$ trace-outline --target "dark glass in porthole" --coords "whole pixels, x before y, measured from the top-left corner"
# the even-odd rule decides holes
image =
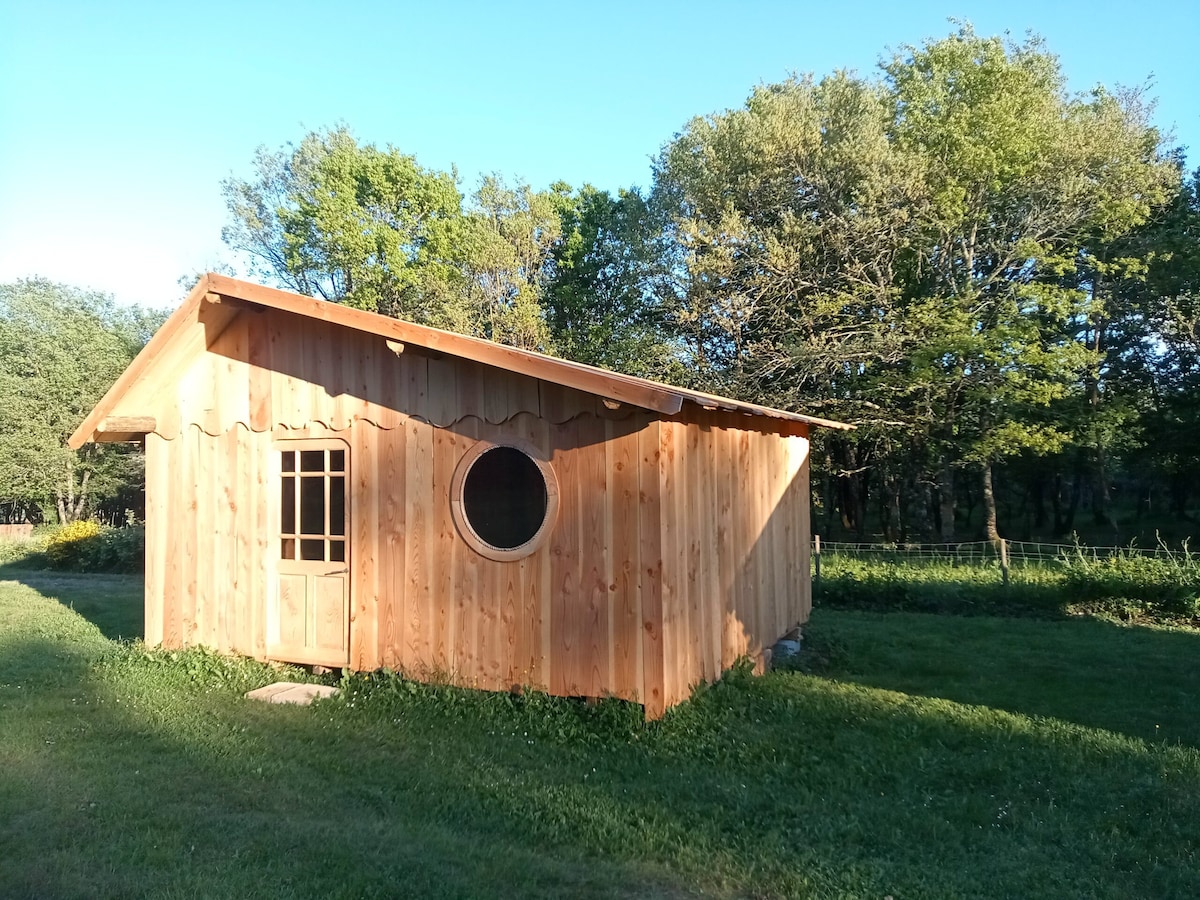
[[[295,559],[295,540],[291,538],[284,538],[281,542],[281,558],[287,560],[291,560]]]
[[[325,471],[325,451],[321,450],[307,450],[305,451],[300,451],[301,463],[301,471],[306,472],[321,472]]]
[[[295,466],[294,451],[286,451],[282,453],[282,472],[295,472]]]
[[[325,540],[302,539],[300,542],[301,560],[320,561],[325,559]]]
[[[499,550],[511,550],[522,546],[534,538],[544,523],[548,507],[548,494],[545,480],[537,463],[525,453],[513,447],[499,446],[485,451],[473,464],[464,479],[462,491],[462,506],[465,517],[471,528],[482,541]]]
[[[345,546],[343,541],[330,541],[330,561],[345,562]]]
[[[337,472],[341,472],[345,471],[345,450],[335,450],[330,452],[330,471]]]

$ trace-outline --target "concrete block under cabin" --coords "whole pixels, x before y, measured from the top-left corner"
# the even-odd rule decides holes
[[[71,437],[73,448],[89,441],[142,440],[146,451],[147,522],[145,635],[148,644],[174,648],[199,645],[261,659],[369,671],[382,667],[494,691],[523,685],[565,696],[614,696],[641,703],[653,718],[746,655],[756,658],[809,615],[809,427],[845,425],[626,376],[209,273],[205,275]]]

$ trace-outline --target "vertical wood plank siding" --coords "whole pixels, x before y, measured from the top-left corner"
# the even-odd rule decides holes
[[[257,434],[239,425],[223,435],[211,436],[193,424],[173,442],[148,434],[146,446],[147,509],[146,514],[145,642],[173,649],[197,645],[252,656],[262,656],[261,613],[267,585],[267,550],[277,542],[268,542],[262,529],[269,524],[261,511],[268,499],[262,488],[270,434]]]
[[[764,432],[753,417],[690,406],[671,418],[627,406],[613,412],[592,395],[464,360],[408,349],[397,355],[380,339],[272,310],[239,314],[178,379],[178,391],[159,412],[159,421],[177,424],[175,434],[149,434],[146,441],[147,514],[146,640],[172,648],[196,644],[263,658],[267,592],[277,589],[278,448],[289,438],[340,438],[350,448],[350,667],[364,671],[386,666],[489,690],[528,685],[564,695],[613,696],[644,702],[648,716],[657,716],[745,654],[752,657],[809,614],[807,434],[805,426],[775,422]],[[477,441],[523,441],[550,463],[559,484],[559,518],[548,540],[532,555],[516,561],[487,560],[464,543],[450,514],[449,485],[459,462]]]
[[[791,426],[789,434],[745,430],[746,417],[687,406],[683,413],[661,423],[660,472],[662,513],[663,609],[664,707],[683,701],[698,683],[714,679],[740,656],[748,656],[761,664],[762,650],[809,616],[812,594],[808,577],[808,443],[806,425]]]

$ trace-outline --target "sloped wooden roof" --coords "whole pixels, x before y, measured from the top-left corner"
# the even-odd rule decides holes
[[[238,313],[248,308],[273,309],[384,338],[398,345],[412,345],[586,392],[611,402],[622,403],[668,415],[678,414],[685,403],[754,416],[840,429],[853,427],[842,423],[676,387],[412,323],[211,273],[200,278],[182,305],[167,320],[68,440],[74,449],[91,440],[127,440],[155,429],[152,420],[114,413],[118,406],[138,409],[141,396],[153,396],[169,380],[178,378],[182,367],[204,351]]]

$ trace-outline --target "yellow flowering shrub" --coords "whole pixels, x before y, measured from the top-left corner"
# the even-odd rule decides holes
[[[91,520],[81,520],[64,525],[46,541],[46,553],[51,565],[55,568],[72,568],[81,553],[82,543],[101,534],[103,529],[99,523]]]

